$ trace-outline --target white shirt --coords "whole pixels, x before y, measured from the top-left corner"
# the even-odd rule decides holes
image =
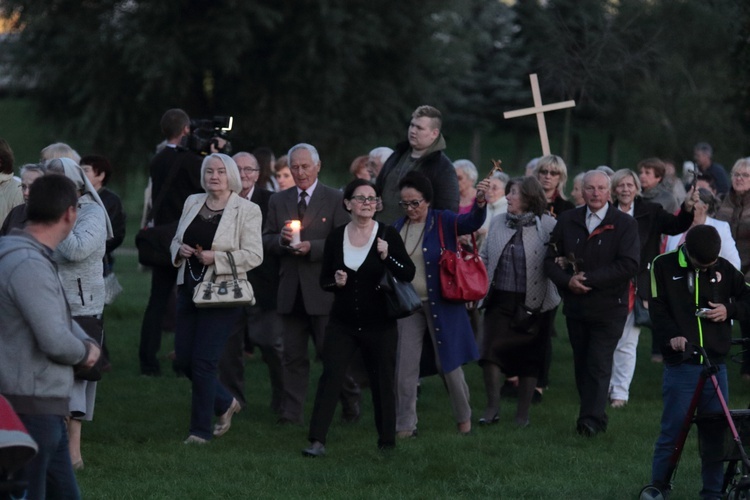
[[[609,203],[607,203],[599,210],[595,212],[592,212],[588,206],[587,207],[586,224],[590,234],[601,224],[607,212],[608,211]],[[593,214],[596,216],[591,216]]]

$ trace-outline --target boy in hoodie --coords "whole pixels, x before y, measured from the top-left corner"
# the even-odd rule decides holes
[[[68,414],[69,395],[73,384],[74,368],[81,370],[91,368],[99,357],[100,349],[72,320],[52,254],[55,247],[66,238],[75,223],[78,198],[74,184],[64,176],[50,175],[38,179],[32,186],[27,204],[28,223],[24,230],[14,230],[7,236],[0,238],[0,346],[0,394],[6,397],[39,447],[37,455],[22,469],[19,479],[28,482],[28,498],[80,498],[69,455],[65,418]]]

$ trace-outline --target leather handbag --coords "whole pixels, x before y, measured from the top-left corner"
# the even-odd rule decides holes
[[[649,311],[645,305],[642,299],[636,295],[634,303],[634,325],[642,327],[652,328],[652,324]]]
[[[390,269],[386,268],[379,284],[379,288],[383,291],[386,299],[386,313],[389,318],[398,319],[408,317],[422,307],[422,303],[416,291],[411,283],[402,281],[393,276]]]
[[[251,285],[247,279],[239,278],[232,252],[227,253],[232,273],[232,280],[216,282],[216,272],[214,271],[210,280],[201,282],[195,287],[193,295],[193,301],[196,307],[200,308],[219,307],[236,307],[256,304],[253,289]]]
[[[173,239],[177,231],[178,221],[166,224],[142,228],[136,235],[135,242],[138,252],[138,262],[145,266],[172,266],[170,246]]]
[[[438,224],[441,252],[439,263],[440,280],[442,297],[447,301],[462,302],[478,301],[486,296],[488,288],[488,276],[486,268],[478,253],[475,236],[472,232],[472,248],[470,252],[466,250],[458,243],[457,219],[454,224],[454,239],[456,243],[456,251],[451,251],[446,248],[444,241],[442,218],[442,213],[438,218]]]

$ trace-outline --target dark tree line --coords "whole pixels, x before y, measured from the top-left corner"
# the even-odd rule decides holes
[[[502,111],[531,104],[527,73],[538,72],[546,101],[576,99],[578,107],[549,118],[551,130],[563,137],[560,153],[575,162],[575,129],[591,127],[609,132],[609,163],[617,163],[617,147],[625,140],[645,155],[688,156],[695,140],[709,140],[726,159],[748,154],[746,137],[750,120],[750,6],[739,0],[603,0],[519,0],[512,7],[496,0],[429,0],[418,2],[391,0],[164,0],[157,2],[142,0],[0,0],[0,12],[15,22],[17,30],[0,45],[18,71],[18,91],[37,102],[40,115],[52,121],[83,150],[105,152],[124,164],[143,165],[159,139],[158,120],[165,108],[183,107],[195,118],[231,113],[235,118],[235,146],[245,148],[266,145],[280,151],[301,140],[317,144],[326,155],[342,163],[375,145],[391,145],[403,137],[410,110],[420,104],[433,103],[445,111],[446,133],[471,137],[471,156],[482,155],[481,137],[499,130],[512,130],[517,134],[516,150],[536,138],[534,119],[503,121]]]

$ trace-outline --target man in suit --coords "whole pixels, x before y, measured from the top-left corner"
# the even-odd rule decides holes
[[[247,345],[257,345],[261,352],[263,361],[267,364],[272,391],[271,408],[276,414],[280,413],[283,393],[283,373],[281,364],[283,349],[276,309],[276,295],[278,287],[278,256],[264,255],[264,263],[248,272],[248,277],[253,287],[256,298],[256,304],[252,306],[245,306],[227,342],[219,364],[219,376],[221,381],[244,408],[247,404],[244,392],[244,352]],[[242,190],[239,195],[260,206],[264,224],[267,217],[269,200],[273,193],[257,185],[260,169],[258,162],[254,155],[247,152],[239,152],[233,156],[238,167],[242,184]]]
[[[398,185],[401,180],[409,171],[416,170],[426,175],[431,183],[434,195],[431,207],[435,209],[446,209],[457,212],[459,207],[459,193],[457,175],[451,161],[445,153],[446,143],[441,131],[442,123],[442,113],[433,106],[424,105],[418,107],[412,114],[407,134],[407,140],[397,145],[394,151],[385,162],[377,177],[376,184],[382,195],[383,210],[378,214],[378,220],[390,225],[405,214],[399,204],[401,200]]]
[[[152,183],[152,212],[150,217],[154,225],[174,223],[180,219],[185,201],[189,195],[203,192],[200,182],[200,173],[202,157],[182,146],[182,142],[190,134],[190,118],[182,109],[171,109],[165,112],[161,120],[161,128],[166,140],[166,146],[152,158],[150,166],[150,175]],[[161,372],[157,354],[161,348],[162,323],[168,309],[169,300],[172,295],[178,271],[174,266],[152,266],[151,286],[148,304],[144,313],[141,330],[139,352],[141,374],[148,376],[159,376]]]
[[[608,202],[611,192],[610,179],[604,172],[591,170],[585,174],[583,182],[583,197],[586,205],[560,214],[550,239],[550,249],[545,260],[545,270],[563,296],[567,327],[574,358],[574,372],[580,403],[577,433],[589,437],[605,431],[608,423],[606,409],[614,350],[622,334],[628,311],[629,284],[639,270],[640,248],[637,221]]]
[[[324,185],[317,179],[321,166],[318,152],[312,145],[301,143],[292,147],[288,152],[289,166],[296,186],[275,194],[271,197],[264,229],[264,247],[267,254],[280,256],[280,277],[277,310],[280,315],[284,348],[283,360],[284,398],[279,423],[303,424],[303,412],[309,379],[308,338],[312,336],[317,354],[322,350],[324,333],[333,299],[332,294],[322,293],[319,282],[325,240],[333,229],[350,221],[350,215],[344,210],[341,191]],[[349,376],[342,389],[343,419],[352,421],[359,417],[359,389]],[[289,224],[291,220],[301,220],[299,243],[293,242],[293,231]]]

